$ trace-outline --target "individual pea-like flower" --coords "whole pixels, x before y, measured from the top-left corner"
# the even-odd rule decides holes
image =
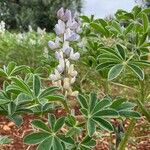
[[[68,20],[70,20],[72,17],[71,11],[67,9],[66,10],[65,12],[63,8],[60,8],[57,13],[57,17],[65,22]]]
[[[69,89],[70,87],[70,79],[68,78],[64,78],[63,83],[64,81],[63,85],[64,89]]]
[[[55,69],[54,74],[51,74],[50,77],[51,80],[56,81],[62,78],[61,77],[61,76],[57,69]]]
[[[70,53],[72,48],[69,46],[69,42],[67,41],[65,41],[63,45],[62,51],[67,55],[69,56]]]
[[[77,51],[75,54],[72,48],[70,54],[69,58],[72,60],[78,60],[80,57],[80,55]]]
[[[79,26],[79,24],[74,20],[76,19],[70,20],[72,19],[68,20],[66,26],[72,30],[77,30]]]
[[[77,41],[81,38],[80,37],[77,33],[73,32],[70,28],[67,28],[65,33],[64,34],[64,40],[67,41]]]
[[[64,59],[60,59],[59,61],[59,65],[56,67],[59,73],[62,73],[63,72],[65,67],[65,63]]]
[[[60,44],[60,38],[56,37],[56,38],[55,42],[51,41],[48,42],[49,47],[53,50],[58,49],[60,46],[59,42]]]
[[[76,77],[77,76],[77,72],[74,68],[74,65],[72,63],[68,69],[68,74],[72,77]]]
[[[61,8],[57,11],[57,16],[59,19],[63,18],[64,14],[64,10],[65,9]]]
[[[74,64],[71,64],[72,61],[75,61],[79,59],[80,58],[80,54],[78,52],[74,52],[74,50],[72,47],[72,43],[79,42],[77,41],[81,38],[80,37],[77,31],[80,29],[80,24],[75,17],[75,15],[72,15],[70,10],[61,8],[57,11],[58,22],[55,26],[54,30],[56,34],[56,38],[55,42],[50,40],[48,44],[51,49],[55,51],[55,56],[58,62],[58,64],[55,69],[53,74],[49,75],[53,85],[61,87],[62,91],[65,95],[66,97],[68,96],[72,96],[76,97],[78,95],[78,91],[73,91],[72,88],[72,84],[74,84],[75,83],[77,74],[78,74],[74,67]]]
[[[64,34],[65,30],[65,24],[62,20],[58,20],[58,24],[56,24],[54,30],[57,35],[60,35]]]

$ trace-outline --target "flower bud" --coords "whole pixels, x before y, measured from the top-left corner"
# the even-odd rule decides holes
[[[57,52],[56,50],[55,55],[56,59],[58,60],[63,59],[63,52],[61,51]]]
[[[63,21],[67,21],[71,19],[72,17],[71,11],[67,9],[66,10],[64,16],[62,17],[63,19]]]
[[[57,35],[61,35],[64,34],[65,30],[65,24],[62,20],[58,20],[58,24],[55,25],[54,31],[55,31]]]
[[[70,83],[73,84],[75,82],[76,78],[77,77],[74,77],[70,79]]]
[[[66,26],[72,30],[76,30],[78,28],[79,24],[73,19],[74,20],[68,20]]]
[[[64,15],[64,10],[65,9],[61,8],[57,11],[57,16],[59,19],[63,19],[62,18]]]
[[[64,78],[63,85],[63,86],[65,89],[69,89],[70,85],[70,79],[68,78]]]
[[[70,96],[72,96],[77,97],[79,93],[78,91],[73,91],[75,92],[72,92]]]
[[[53,41],[49,41],[48,43],[49,47],[53,50],[56,49],[56,45]]]

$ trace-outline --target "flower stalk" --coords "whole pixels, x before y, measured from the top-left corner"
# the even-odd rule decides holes
[[[76,80],[77,74],[78,74],[74,66],[73,61],[77,61],[80,57],[80,56],[79,52],[75,52],[75,51],[72,46],[73,43],[78,43],[80,39],[79,33],[81,32],[81,28],[80,27],[81,23],[77,20],[75,15],[72,14],[70,10],[61,8],[61,9],[58,10],[57,14],[58,22],[55,26],[54,30],[56,34],[56,36],[55,41],[49,41],[49,47],[55,52],[55,56],[58,61],[58,65],[54,70],[54,72],[50,75],[50,79],[51,79],[53,85],[56,86],[60,87],[60,88],[62,92],[65,96],[65,100],[69,99],[68,98],[68,96],[77,97],[78,93],[78,91],[73,91],[72,86],[72,84],[74,84]],[[68,106],[68,105],[64,100],[64,103],[63,104],[67,112],[70,112]]]

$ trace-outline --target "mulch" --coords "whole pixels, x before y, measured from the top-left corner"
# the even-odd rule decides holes
[[[38,118],[37,116],[29,115],[23,115],[23,118],[24,122],[19,128],[12,122],[5,117],[4,116],[0,116],[0,135],[7,135],[11,137],[13,139],[11,144],[3,145],[5,146],[0,147],[0,150],[34,150],[36,149],[36,145],[30,146],[23,143],[23,137],[27,134],[34,130],[33,129],[30,123],[33,119],[37,119]],[[148,123],[143,116],[140,120],[138,120],[134,130],[132,136],[129,140],[126,150],[150,150],[150,127]],[[100,137],[97,141],[97,146],[93,149],[96,150],[111,150],[110,146],[111,144],[109,143],[115,144],[115,138],[110,141],[110,135],[108,132],[104,132],[103,136]],[[63,112],[58,111],[56,114],[57,116],[61,116]],[[129,122],[128,119],[125,124],[125,127],[127,127]],[[114,137],[116,136],[114,135],[113,135]]]

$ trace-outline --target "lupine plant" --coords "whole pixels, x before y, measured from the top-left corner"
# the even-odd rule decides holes
[[[34,131],[24,136],[24,143],[31,145],[36,145],[37,150],[91,150],[96,146],[96,142],[101,134],[105,131],[109,133],[111,138],[114,133],[116,136],[116,145],[110,145],[110,149],[124,150],[128,140],[138,119],[143,115],[150,121],[149,111],[146,107],[149,97],[149,68],[150,64],[149,59],[149,18],[148,20],[149,9],[142,9],[136,6],[130,13],[120,10],[116,13],[114,18],[110,19],[94,19],[94,16],[89,17],[85,16],[81,16],[81,20],[69,10],[59,9],[57,13],[58,22],[55,26],[55,39],[51,39],[48,43],[50,50],[48,52],[46,40],[50,37],[45,35],[44,30],[38,29],[40,33],[40,37],[33,33],[31,26],[29,34],[14,34],[19,38],[14,38],[10,44],[12,48],[15,42],[27,50],[24,44],[30,42],[32,48],[39,42],[38,48],[43,46],[45,57],[52,59],[51,66],[44,60],[48,64],[43,67],[34,69],[25,65],[18,65],[13,62],[3,66],[0,70],[1,83],[0,100],[0,114],[5,116],[12,121],[19,127],[23,122],[23,115],[28,113],[40,117],[30,122]],[[3,37],[1,42],[6,44],[0,44],[0,49],[7,45],[8,41],[14,36],[3,29],[5,23],[1,23],[0,37]],[[9,143],[9,138],[4,136],[0,138],[0,144]],[[87,84],[87,88],[82,87],[83,82],[92,81],[93,88]],[[131,121],[126,131],[123,125],[127,118]],[[127,93],[120,92],[120,89],[127,89],[131,90],[134,96]],[[55,114],[56,110],[65,111],[60,118]],[[99,93],[98,85],[102,86],[102,94]],[[87,69],[85,75],[80,71],[84,68]],[[113,91],[115,86],[119,87],[116,93]],[[5,34],[10,34],[9,39],[5,38]],[[114,120],[118,122],[119,126],[115,126]],[[47,71],[46,76],[42,71]],[[81,42],[84,44],[81,50]],[[95,76],[99,76],[96,80]],[[2,30],[4,34],[1,34]]]
[[[34,102],[36,108],[38,104],[42,106],[45,101],[51,104],[54,104],[54,106],[63,106],[59,109],[65,108],[66,114],[59,118],[50,112],[48,115],[48,124],[40,119],[33,120],[31,123],[35,131],[25,136],[24,141],[27,144],[36,144],[38,150],[43,150],[47,149],[56,150],[70,149],[75,150],[89,150],[95,147],[96,143],[96,135],[103,130],[107,130],[111,133],[115,132],[115,128],[112,123],[112,119],[117,119],[121,121],[127,118],[132,118],[136,119],[140,117],[140,114],[133,109],[136,105],[130,102],[126,99],[120,98],[113,98],[107,94],[103,97],[99,97],[94,91],[89,94],[84,93],[80,93],[72,90],[72,85],[75,81],[77,74],[73,64],[70,64],[75,60],[79,60],[80,54],[73,49],[77,43],[80,39],[81,28],[80,26],[81,24],[74,14],[72,14],[70,10],[65,10],[62,8],[57,12],[58,22],[54,28],[56,35],[55,41],[49,41],[49,45],[51,50],[55,51],[55,55],[57,60],[58,60],[58,64],[54,70],[50,75],[49,80],[52,80],[52,85],[58,87],[57,95],[51,96],[47,93],[48,95],[44,97],[46,101],[40,100],[35,93],[39,93],[39,88],[37,89],[34,87],[39,87],[39,80],[37,75],[33,75],[35,80],[29,84],[32,88],[30,94],[25,92],[24,94],[30,95],[34,95],[33,98],[27,98]],[[74,108],[72,108],[71,101],[72,97],[74,101],[76,101],[80,111],[78,115],[74,112]],[[16,79],[12,78],[14,84],[16,84]],[[22,83],[26,82],[20,79]],[[32,104],[30,107],[32,108]]]
[[[87,38],[87,51],[84,55],[88,55],[89,59],[83,60],[86,65],[92,68],[94,68],[104,82],[103,84],[104,89],[104,93],[107,94],[112,95],[111,91],[115,85],[116,86],[122,89],[132,90],[136,96],[131,98],[136,102],[138,106],[137,110],[141,111],[148,121],[150,123],[150,115],[149,111],[146,106],[148,103],[149,87],[148,89],[149,77],[149,68],[150,64],[149,57],[149,32],[150,34],[149,21],[148,16],[150,12],[150,8],[143,9],[138,6],[135,6],[130,13],[123,10],[118,10],[114,18],[110,19],[95,19],[92,15],[89,19],[86,15],[81,17],[85,23],[84,28],[84,34]],[[121,142],[118,148],[120,150],[125,149],[126,144],[134,128],[136,121],[132,119],[126,133],[122,138]],[[124,97],[130,97],[131,94],[125,93]]]

